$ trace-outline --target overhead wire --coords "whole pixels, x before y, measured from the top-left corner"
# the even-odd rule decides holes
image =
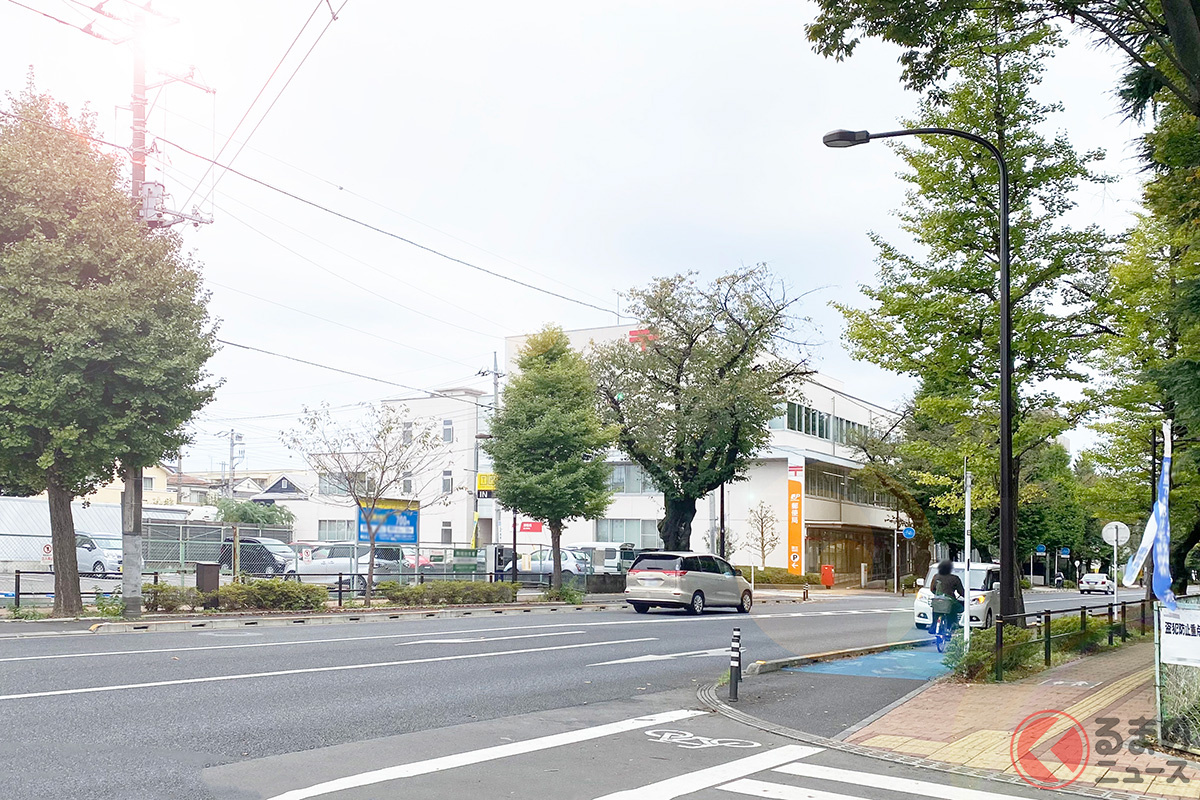
[[[41,16],[45,18],[76,30],[92,37],[114,44],[119,44],[129,40],[116,40],[95,31],[91,29],[91,23],[85,26],[81,26],[28,5],[17,0],[7,0],[12,4]]]

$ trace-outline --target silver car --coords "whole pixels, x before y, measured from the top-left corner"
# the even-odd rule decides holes
[[[735,607],[739,613],[749,613],[753,604],[752,590],[750,585],[734,567],[724,560],[714,555],[672,551],[648,551],[640,554],[630,567],[626,577],[625,599],[637,613],[645,613],[652,607],[683,607],[693,614],[701,614],[706,607]]]

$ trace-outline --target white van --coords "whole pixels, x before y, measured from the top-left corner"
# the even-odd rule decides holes
[[[575,550],[582,550],[591,554],[591,561],[594,573],[607,573],[614,574],[627,572],[637,555],[637,551],[632,543],[605,542],[594,541],[567,544],[563,547]]]

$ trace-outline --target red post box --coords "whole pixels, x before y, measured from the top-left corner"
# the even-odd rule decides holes
[[[835,579],[834,578],[834,565],[821,565],[821,583],[828,589],[833,587]]]

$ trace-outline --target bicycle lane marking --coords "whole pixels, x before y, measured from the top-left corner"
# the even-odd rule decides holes
[[[705,715],[710,712],[691,709],[675,710],[572,731],[409,763],[379,769],[344,777],[274,796],[268,800],[305,800],[365,786],[449,770],[469,765],[487,762],[602,738],[626,732]]]
[[[683,795],[714,787],[820,753],[824,749],[805,745],[784,745],[777,748],[715,766],[702,769],[636,788],[604,795],[595,800],[672,800]]]

